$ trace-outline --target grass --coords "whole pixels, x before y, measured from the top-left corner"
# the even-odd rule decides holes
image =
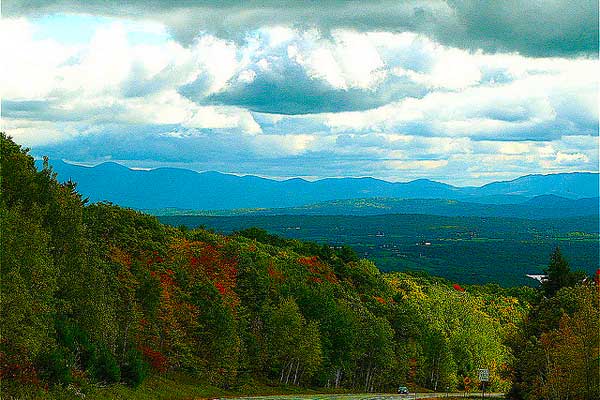
[[[252,382],[233,390],[227,390],[216,387],[184,373],[173,372],[166,375],[155,375],[146,379],[138,388],[133,388],[119,384],[102,387],[97,385],[85,384],[81,386],[57,386],[47,390],[38,388],[21,386],[9,388],[3,387],[0,396],[3,400],[23,399],[28,400],[44,399],[49,400],[153,400],[192,400],[222,398],[268,396],[272,399],[276,399],[286,395],[285,400],[311,400],[315,399],[328,400],[346,400],[371,399],[387,395],[383,394],[354,394],[348,389],[307,388],[294,386],[271,385]],[[420,387],[419,394],[431,391]]]
[[[47,390],[31,387],[14,387],[10,388],[4,387],[0,393],[0,397],[4,400],[20,399],[31,400],[43,399],[54,400],[74,400],[78,399],[95,400],[130,400],[179,400],[210,399],[220,397],[229,397],[273,395],[307,395],[321,393],[345,393],[349,391],[342,389],[313,389],[294,386],[271,386],[264,384],[251,383],[233,390],[227,390],[216,387],[198,379],[182,373],[170,373],[166,375],[157,375],[147,378],[138,388],[133,388],[120,384],[103,387],[89,384],[78,387],[73,385],[67,386],[57,386]]]

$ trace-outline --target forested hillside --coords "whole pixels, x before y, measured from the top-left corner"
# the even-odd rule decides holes
[[[526,399],[542,398],[559,386],[577,400],[597,398],[598,342],[592,333],[598,318],[597,287],[574,276],[543,292],[528,288],[503,289],[496,286],[465,286],[434,277],[398,273],[383,274],[369,261],[359,259],[352,250],[281,238],[253,228],[230,236],[161,225],[156,218],[106,203],[86,204],[73,183],[59,184],[49,167],[38,172],[28,152],[2,135],[1,249],[0,370],[3,397],[47,397],[62,393],[92,393],[99,389],[90,383],[142,386],[148,377],[177,372],[223,388],[247,389],[258,383],[319,387],[342,387],[362,392],[393,390],[401,384],[438,390],[463,389],[465,376],[474,382],[465,389],[477,389],[477,368],[490,368],[490,390],[508,391],[514,382],[513,394]]]
[[[591,275],[599,266],[599,215],[555,219],[533,220],[512,218],[452,217],[406,214],[359,216],[333,215],[257,215],[224,217],[184,215],[159,217],[159,221],[175,226],[185,225],[190,228],[203,227],[227,234],[252,227],[259,227],[271,233],[289,238],[330,244],[336,246],[348,245],[362,257],[372,260],[381,271],[422,271],[456,281],[473,284],[498,283],[503,286],[530,285],[537,284],[525,274],[540,274],[547,264],[548,256],[558,244],[574,269],[582,270]]]

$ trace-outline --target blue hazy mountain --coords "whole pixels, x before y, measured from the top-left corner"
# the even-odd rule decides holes
[[[590,173],[560,173],[562,174],[538,175],[529,175],[518,178],[514,180],[502,182],[494,182],[477,189],[478,194],[483,196],[506,195],[514,195],[530,197],[544,195],[554,195],[571,199],[599,197],[599,188],[598,183],[599,175]]]
[[[461,200],[465,202],[488,204],[516,204],[525,202],[537,196],[552,195],[572,200],[598,197],[598,173],[577,173],[546,175],[530,175],[506,182],[496,182],[480,187],[458,187],[425,179],[408,182],[394,183],[372,178],[330,178],[312,182],[297,178],[279,181],[253,176],[239,176],[214,172],[202,172],[173,168],[160,168],[149,170],[135,170],[110,162],[88,167],[52,160],[51,164],[60,181],[72,180],[77,182],[79,192],[94,202],[105,200],[122,206],[140,209],[162,209],[167,208],[201,210],[226,210],[246,208],[276,208],[295,207],[335,200],[374,198]]]

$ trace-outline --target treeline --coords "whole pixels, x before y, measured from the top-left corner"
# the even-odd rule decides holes
[[[17,395],[27,392],[47,390],[56,384],[82,388],[89,383],[140,385],[148,375],[181,371],[225,388],[245,388],[257,382],[318,387],[342,387],[362,391],[394,390],[398,385],[418,385],[436,390],[477,389],[477,368],[490,368],[490,390],[508,390],[513,380],[520,385],[518,395],[533,393],[524,385],[530,378],[512,362],[523,357],[518,338],[530,339],[523,329],[531,324],[526,318],[539,293],[532,289],[504,289],[492,286],[459,287],[439,278],[398,273],[382,274],[370,261],[358,259],[352,250],[283,239],[253,228],[227,237],[206,231],[164,226],[153,217],[105,203],[87,205],[70,182],[60,184],[48,166],[38,172],[27,151],[2,134],[2,174],[0,208],[2,237],[0,297],[0,375],[3,393]],[[583,317],[585,300],[597,293],[589,286],[558,290],[556,297],[569,290],[592,294],[572,306],[556,323],[556,336]],[[559,343],[539,331],[531,330],[542,342]]]

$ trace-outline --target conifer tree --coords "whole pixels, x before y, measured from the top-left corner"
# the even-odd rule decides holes
[[[542,284],[542,288],[546,296],[549,297],[553,296],[560,288],[572,286],[576,284],[580,275],[571,271],[569,264],[563,256],[559,247],[557,246],[550,258],[550,262],[547,269],[543,271],[547,274],[547,279]]]

